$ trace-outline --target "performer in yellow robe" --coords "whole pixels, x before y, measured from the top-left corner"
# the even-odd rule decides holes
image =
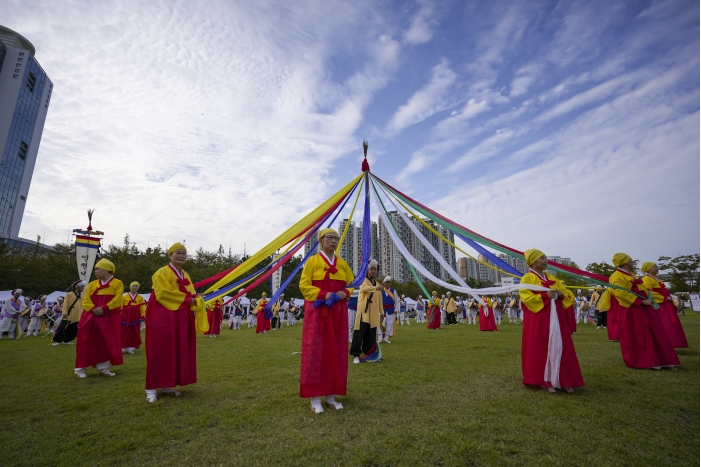
[[[648,290],[643,281],[634,274],[635,264],[631,258],[626,253],[618,253],[611,259],[616,269],[609,279],[609,284],[621,287],[612,289],[611,304],[610,310],[618,312],[619,322],[619,338],[623,359],[626,365],[631,368],[650,368],[655,369],[680,365],[679,360],[658,314],[653,307],[653,302],[648,298]]]
[[[645,286],[652,294],[653,300],[659,305],[658,314],[674,348],[688,348],[688,343],[685,334],[677,313],[677,309],[673,302],[671,295],[664,283],[657,278],[659,270],[656,264],[652,262],[646,262],[641,265],[641,271],[646,274],[642,279]]]
[[[573,296],[559,279],[547,272],[548,262],[543,252],[534,248],[523,253],[530,271],[521,278],[520,284],[530,284],[547,288],[548,292],[522,289],[519,292],[523,314],[522,349],[522,360],[523,384],[545,387],[553,393],[560,388],[572,393],[574,387],[580,387],[584,385],[565,310],[573,304]]]
[[[451,295],[450,290],[446,294],[445,308],[446,312],[446,318],[447,326],[453,325],[457,325],[456,312],[457,307],[454,299]]]
[[[187,249],[180,243],[176,243],[168,249],[170,264],[161,268],[152,276],[153,290],[147,306],[146,315],[146,392],[148,402],[156,402],[158,388],[163,394],[180,395],[173,387],[177,385],[183,386],[196,383],[196,332],[203,333],[209,329],[204,301],[201,295],[196,293],[190,277],[182,267],[187,258]]]
[[[380,325],[383,311],[383,297],[384,285],[376,281],[378,263],[374,259],[370,261],[365,280],[358,289],[357,311],[355,315],[351,347],[349,353],[354,356],[354,363],[369,362],[376,362],[382,359],[382,355],[377,338],[377,329]]]
[[[87,376],[85,371],[87,367],[93,366],[104,375],[115,376],[110,370],[113,365],[121,365],[123,361],[121,346],[120,320],[124,290],[123,283],[114,277],[115,267],[113,263],[105,258],[101,258],[95,265],[95,275],[97,279],[88,284],[83,295],[82,303],[84,311],[80,319],[76,353],[75,373],[80,379]]]
[[[129,292],[123,295],[123,299],[121,317],[121,331],[122,353],[133,354],[135,349],[139,349],[142,343],[141,336],[141,322],[145,314],[146,304],[144,299],[138,292],[140,284],[135,281],[130,284],[130,288]]]
[[[334,399],[336,395],[346,395],[348,366],[347,348],[348,316],[347,303],[354,289],[348,287],[354,280],[354,275],[346,261],[334,254],[340,239],[335,229],[326,228],[319,231],[318,236],[321,249],[319,253],[309,258],[305,264],[300,279],[299,286],[305,300],[304,326],[302,332],[302,352],[300,372],[300,398],[310,398],[310,406],[314,413],[322,413],[321,397],[325,396],[326,403],[338,410],[344,407]]]

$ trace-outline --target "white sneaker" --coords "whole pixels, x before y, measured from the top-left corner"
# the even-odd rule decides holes
[[[81,369],[75,369],[74,371],[77,377],[80,378],[86,378],[87,376],[87,375],[84,368],[79,368]]]
[[[359,364],[360,362],[359,357],[355,357],[353,361],[354,364]]]
[[[100,373],[103,375],[112,377],[117,375],[115,374],[117,373],[110,372],[109,370],[105,369],[104,370],[100,370]]]
[[[392,343],[387,339],[385,339],[384,342],[390,344],[388,343]]]
[[[61,344],[58,342],[52,342],[51,345],[53,346],[57,346]]]

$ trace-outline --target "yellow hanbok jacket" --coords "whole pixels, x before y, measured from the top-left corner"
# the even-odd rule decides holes
[[[141,295],[137,294],[133,301],[135,305],[140,305],[140,315],[142,318],[145,316],[146,304],[145,300]],[[129,292],[128,292],[123,295],[122,307],[128,306],[132,302],[132,298]]]
[[[178,277],[169,264],[157,270],[152,277],[153,291],[156,299],[162,306],[171,311],[177,311],[186,300],[191,300],[193,296],[196,292],[189,275],[185,270],[182,270],[183,278],[189,282],[185,287],[187,294],[182,292],[179,287],[178,281]],[[189,307],[191,311],[195,312],[195,326],[196,332],[203,334],[209,330],[209,327],[204,300],[200,297],[197,297],[196,304]]]
[[[519,294],[522,303],[526,305],[531,312],[537,313],[542,310],[545,306],[541,292],[524,289],[520,289]],[[547,280],[555,282],[548,287],[553,290],[559,290],[563,293],[562,306],[566,309],[573,305],[574,301],[574,294],[569,291],[559,279],[545,271],[545,276]],[[542,286],[541,278],[536,274],[532,272],[528,272],[521,279],[520,283]]]
[[[82,300],[79,299],[74,292],[70,291],[65,295],[63,309],[63,313],[66,314],[62,319],[66,319],[70,323],[79,322],[83,311],[83,305]],[[76,303],[73,305],[74,301]]]
[[[446,301],[445,307],[446,311],[450,313],[454,313],[456,310],[456,305],[454,299],[451,297],[450,299]]]
[[[312,302],[318,299],[325,299],[325,295],[327,291],[323,291],[318,287],[314,285],[314,281],[320,281],[324,280],[329,267],[325,259],[319,253],[308,259],[303,268],[300,280],[300,289],[305,300]],[[344,281],[347,285],[354,281],[354,275],[347,262],[338,256],[336,256],[336,273],[329,273],[329,279]],[[346,288],[347,299],[352,295],[353,288]]]
[[[104,312],[110,312],[114,310],[121,310],[122,306],[122,296],[124,292],[123,282],[113,276],[105,288],[98,290],[101,285],[100,280],[91,281],[84,290],[82,303],[84,311],[91,311],[96,306],[92,300],[91,296],[97,289],[97,295],[113,295],[113,298],[108,303],[108,304],[102,307]]]
[[[662,288],[659,280],[653,277],[648,274],[646,274],[642,279],[645,286],[652,295],[653,300],[657,303],[660,304],[664,302],[664,297],[652,289],[657,288]]]
[[[617,269],[609,278],[609,283],[630,290],[632,289],[633,281],[638,278],[633,273],[628,274]],[[610,289],[612,294],[616,297],[620,305],[625,308],[630,308],[636,301],[639,297],[633,293],[618,289]],[[647,290],[643,282],[642,284],[638,284],[639,289],[642,294],[647,295]]]
[[[365,322],[369,324],[371,328],[379,327],[381,322],[380,316],[383,312],[382,292],[376,290],[377,282],[374,286],[371,281],[366,277],[364,281],[359,288],[358,301],[358,306],[355,319],[354,327],[355,331],[360,329],[361,322]],[[367,302],[372,297],[371,303]]]

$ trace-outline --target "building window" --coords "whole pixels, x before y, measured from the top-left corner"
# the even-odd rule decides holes
[[[20,71],[21,70],[16,68],[15,71],[15,73],[19,73]]]
[[[17,60],[18,62],[22,62],[23,60],[23,58],[18,58]]]
[[[20,149],[19,150],[18,155],[23,161],[24,159],[25,161],[28,148],[28,146],[23,140],[20,145]]]
[[[13,74],[13,78],[18,78],[19,75],[15,74],[14,76]]]
[[[19,56],[22,57],[24,56],[24,52],[19,52]]]
[[[36,76],[32,73],[30,71],[29,77],[27,81],[27,87],[29,88],[30,92],[33,92],[36,81]]]
[[[22,195],[20,195],[20,199],[23,201],[26,201],[26,197]]]

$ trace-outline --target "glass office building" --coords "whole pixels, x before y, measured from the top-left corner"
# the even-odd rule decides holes
[[[35,47],[26,39],[10,29],[0,26],[0,238],[14,238],[18,236],[36,160],[53,87],[52,83],[35,58]]]

